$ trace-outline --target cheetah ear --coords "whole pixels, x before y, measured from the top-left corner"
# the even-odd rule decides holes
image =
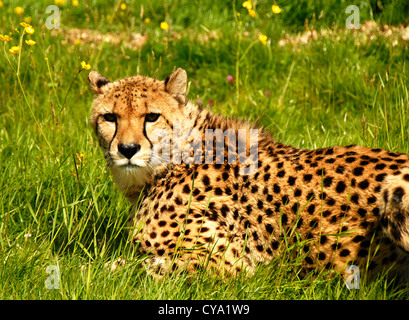
[[[179,68],[165,79],[165,90],[169,93],[174,94],[185,95],[186,93],[187,79],[187,75],[186,71],[180,68]]]
[[[103,91],[104,86],[111,82],[96,71],[91,71],[89,74],[88,79],[91,87],[93,91],[97,94],[101,94]]]

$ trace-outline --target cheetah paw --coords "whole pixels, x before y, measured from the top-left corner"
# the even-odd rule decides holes
[[[106,268],[110,268],[110,271],[113,272],[117,270],[119,268],[124,267],[126,260],[127,259],[119,258],[118,259],[111,261],[111,260],[105,263],[104,266]]]

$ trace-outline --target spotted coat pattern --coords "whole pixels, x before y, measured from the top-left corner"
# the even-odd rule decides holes
[[[249,175],[241,175],[239,169],[242,164],[223,162],[204,163],[204,153],[200,163],[187,164],[183,163],[156,167],[150,171],[134,170],[126,176],[119,173],[120,169],[108,161],[117,184],[135,206],[131,221],[133,228],[133,241],[140,251],[152,254],[147,267],[159,274],[179,268],[187,268],[190,272],[207,264],[233,273],[244,268],[252,270],[258,263],[267,263],[295,244],[293,255],[302,255],[302,269],[304,273],[317,269],[344,270],[348,264],[356,264],[373,273],[389,269],[405,277],[407,271],[409,244],[409,155],[352,145],[309,150],[296,148],[276,142],[268,131],[258,127],[257,171]],[[178,70],[165,81],[137,76],[111,83],[97,73],[90,73],[91,86],[97,94],[91,122],[104,152],[109,154],[116,138],[98,128],[100,116],[107,112],[126,118],[135,118],[133,124],[124,129],[125,134],[144,125],[130,109],[146,114],[151,104],[160,109],[162,127],[172,129],[176,119],[183,119],[186,128],[195,128],[204,136],[207,129],[233,129],[236,133],[243,128],[248,131],[255,127],[247,122],[224,118],[187,101],[182,87],[186,85],[185,73]],[[149,140],[149,133],[142,136],[134,135],[135,143],[140,143],[144,139]],[[145,176],[140,184],[133,181],[128,175]],[[234,144],[225,138],[225,156]],[[182,85],[177,88],[169,88],[169,80]],[[204,149],[205,143],[203,138],[201,144],[194,147]],[[115,105],[117,109],[107,108],[108,104]],[[119,121],[115,130],[120,131]],[[128,179],[124,185],[121,179]]]

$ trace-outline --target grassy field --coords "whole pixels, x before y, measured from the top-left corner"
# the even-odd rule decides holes
[[[360,290],[348,290],[340,277],[329,278],[322,274],[299,278],[299,261],[282,256],[266,266],[260,267],[254,276],[220,279],[207,272],[192,275],[176,274],[159,281],[146,274],[141,265],[142,258],[130,247],[126,225],[129,209],[127,201],[115,188],[89,125],[90,108],[93,97],[87,82],[88,70],[81,69],[82,60],[111,80],[139,73],[163,79],[177,67],[185,68],[190,78],[189,98],[227,116],[236,116],[258,122],[270,130],[278,141],[304,148],[357,144],[409,153],[408,77],[409,73],[409,29],[405,29],[409,14],[408,1],[359,1],[361,29],[354,31],[345,28],[347,0],[253,1],[253,12],[243,7],[241,1],[207,0],[153,1],[104,1],[88,0],[70,1],[12,1],[0,1],[0,34],[12,37],[10,42],[0,41],[0,186],[0,299],[404,299],[409,297],[409,288],[380,277],[368,283],[362,278]],[[61,17],[59,30],[49,30],[45,25],[51,13],[46,13],[47,5],[59,5]],[[47,266],[57,266],[60,273],[59,289],[47,289]],[[114,272],[103,265],[119,258],[127,259],[125,266]],[[19,24],[24,21],[34,27],[31,35]],[[282,12],[272,12],[272,4],[278,5]],[[9,52],[13,46],[20,46],[19,53]],[[37,42],[31,46],[25,42],[30,39]]]

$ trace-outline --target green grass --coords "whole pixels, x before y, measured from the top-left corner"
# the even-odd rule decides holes
[[[76,28],[122,33],[141,32],[150,36],[145,46],[134,50],[122,45],[82,43],[76,45],[64,42],[64,32],[56,35],[44,27],[48,15],[44,11],[53,1],[24,1],[24,15],[18,16],[12,11],[22,1],[5,1],[0,11],[0,33],[10,35],[14,40],[0,45],[0,171],[0,299],[404,299],[409,297],[409,288],[389,281],[382,276],[370,282],[362,281],[360,290],[348,290],[340,277],[328,278],[325,273],[299,278],[300,259],[284,255],[248,277],[219,279],[207,271],[192,275],[176,274],[159,281],[148,275],[141,266],[142,259],[130,244],[126,227],[129,205],[114,186],[88,122],[93,97],[87,82],[87,71],[80,72],[82,59],[111,80],[139,73],[164,79],[175,67],[182,67],[188,72],[190,84],[188,96],[193,102],[200,98],[204,105],[214,101],[214,110],[228,116],[237,116],[255,121],[272,131],[278,141],[304,148],[357,144],[409,153],[408,73],[409,42],[401,41],[395,46],[389,38],[380,37],[356,47],[354,34],[344,34],[347,1],[276,1],[283,11],[277,16],[271,12],[272,2],[258,0],[255,19],[250,17],[239,1],[125,1],[127,9],[121,11],[119,2],[83,1],[76,8],[68,0],[62,8],[61,28],[65,31]],[[361,1],[361,25],[368,19],[395,26],[407,22],[409,8],[406,1]],[[320,38],[304,45],[280,47],[277,42],[287,34],[294,36],[308,29],[321,30],[332,28],[339,37]],[[32,48],[23,43],[20,57],[9,52],[9,47],[18,45],[22,28],[19,23],[30,15],[35,34],[23,36],[38,42]],[[45,285],[48,265],[58,265],[61,277],[60,290],[48,290]],[[129,262],[122,268],[113,272],[103,265],[121,257]],[[258,39],[260,32],[268,36],[270,42],[264,46]],[[162,31],[158,25],[166,19],[171,30]],[[21,87],[15,72],[19,58]],[[230,74],[236,82],[230,85],[225,78]],[[151,19],[149,25],[143,21],[146,17]]]

